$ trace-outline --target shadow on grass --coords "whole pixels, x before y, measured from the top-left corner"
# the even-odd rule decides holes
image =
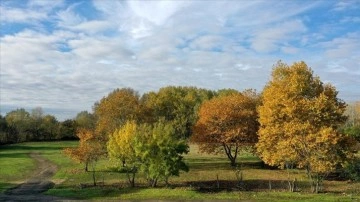
[[[0,182],[0,194],[3,194],[8,190],[17,186],[17,185],[12,183]]]
[[[210,159],[202,158],[193,158],[191,159],[187,159],[186,163],[187,162],[191,170],[212,170],[216,169],[229,170],[233,170],[237,168],[231,166],[229,161],[225,160],[222,158],[214,158]],[[237,167],[242,169],[245,168],[263,168],[264,166],[263,162],[261,161],[243,161],[237,163]]]
[[[282,180],[246,180],[242,181],[232,180],[210,180],[208,181],[193,181],[187,182],[185,186],[189,187],[190,186],[198,192],[203,193],[212,193],[224,191],[264,191],[268,190],[283,191],[288,189],[288,181]],[[308,182],[300,182],[299,180],[296,184],[295,190],[298,191],[308,187]]]
[[[67,147],[65,146],[37,146],[19,145],[6,145],[1,147],[0,146],[0,151],[11,151],[9,150],[16,152],[24,150],[25,151],[42,151],[61,150]]]
[[[121,185],[115,184],[103,185],[93,186],[90,184],[83,184],[76,187],[72,186],[67,187],[67,186],[56,187],[46,192],[45,194],[54,196],[84,200],[89,200],[98,198],[99,196],[104,197],[117,197],[122,194],[126,193],[127,194],[133,194],[143,189],[147,189],[148,188],[137,187],[133,188],[129,187],[124,187]]]
[[[0,153],[0,159],[5,158],[27,158],[29,154],[28,152],[20,152],[18,153]]]

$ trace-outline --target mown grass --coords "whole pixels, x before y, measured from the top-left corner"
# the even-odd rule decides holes
[[[95,187],[90,186],[92,183],[91,172],[84,172],[83,165],[75,162],[63,155],[62,148],[77,146],[77,142],[69,142],[45,142],[25,143],[0,147],[0,189],[3,190],[15,185],[20,181],[25,180],[36,166],[28,156],[28,152],[37,152],[58,165],[59,169],[53,179],[57,185],[52,189],[46,192],[46,194],[69,198],[91,200],[139,200],[146,199],[169,200],[232,200],[263,201],[360,201],[360,183],[349,183],[345,181],[325,181],[324,185],[326,193],[316,194],[309,194],[310,186],[305,174],[300,170],[294,170],[289,173],[283,170],[272,170],[262,168],[259,159],[249,153],[243,153],[238,160],[243,179],[241,189],[237,189],[238,182],[236,176],[236,169],[232,168],[225,156],[217,155],[199,154],[196,146],[192,145],[190,153],[184,157],[190,168],[189,173],[181,173],[180,177],[174,177],[170,178],[171,187],[166,187],[164,183],[160,183],[158,188],[148,188],[146,182],[143,177],[139,175],[136,180],[137,188],[128,188],[125,173],[111,172],[112,163],[105,159],[98,162],[96,175],[99,186]],[[298,182],[298,192],[294,193],[287,192],[287,182],[288,178],[292,179],[296,178]],[[90,185],[86,188],[81,188],[80,183]]]

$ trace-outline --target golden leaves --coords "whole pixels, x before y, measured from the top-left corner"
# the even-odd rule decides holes
[[[312,171],[317,172],[322,172],[332,170],[337,163],[341,161],[338,155],[346,148],[341,148],[339,145],[343,138],[336,130],[345,120],[344,114],[345,104],[336,98],[337,93],[335,88],[329,84],[323,85],[319,78],[313,75],[312,71],[304,62],[294,63],[292,67],[280,62],[274,69],[272,75],[272,79],[265,88],[263,94],[263,104],[259,108],[259,121],[261,125],[259,132],[259,141],[257,144],[257,150],[263,160],[270,165],[282,165],[287,162],[294,162],[300,167],[311,167]]]

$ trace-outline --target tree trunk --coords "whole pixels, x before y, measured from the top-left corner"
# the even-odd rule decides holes
[[[130,171],[130,173],[128,169],[127,171],[127,175],[129,183],[131,187],[135,187],[135,181],[136,169],[134,166]],[[130,174],[131,172],[131,176]]]
[[[239,146],[238,148],[237,144],[235,147],[235,151],[234,155],[232,155],[231,150],[231,146],[226,145],[228,144],[223,143],[223,147],[228,158],[230,160],[230,164],[232,167],[236,167],[236,160]]]
[[[149,179],[148,181],[150,186],[152,187],[156,187],[158,178],[152,178],[154,179]]]
[[[96,170],[95,172],[95,166],[96,162],[92,162],[91,165],[92,163],[92,170],[93,184],[95,186],[97,186],[96,182],[96,178],[95,174]]]

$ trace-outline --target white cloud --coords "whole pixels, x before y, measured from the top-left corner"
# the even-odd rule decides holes
[[[290,21],[272,26],[271,28],[261,29],[256,32],[254,37],[252,40],[252,48],[257,51],[260,52],[270,52],[278,50],[282,45],[290,40],[291,41],[297,38],[299,39],[302,38],[298,35],[306,31],[306,29],[305,25],[299,20],[293,20],[295,21]]]
[[[346,98],[359,94],[355,85],[360,85],[358,79],[360,62],[358,58],[360,47],[359,41],[360,35],[358,31],[330,36],[323,28],[315,32],[310,28],[311,20],[307,15],[309,10],[318,8],[322,1],[308,2],[295,1],[291,4],[280,1],[208,1],[112,1],[94,0],[93,5],[99,12],[90,18],[84,13],[78,13],[81,3],[63,2],[53,7],[46,1],[31,2],[24,8],[14,8],[7,4],[0,7],[19,12],[19,16],[12,18],[9,13],[5,14],[6,20],[1,23],[45,21],[55,26],[45,33],[31,26],[12,35],[4,35],[0,38],[1,48],[1,105],[21,107],[30,107],[41,106],[48,109],[55,108],[76,113],[82,110],[91,110],[92,105],[115,88],[132,87],[142,93],[168,85],[192,85],[209,89],[232,88],[241,90],[247,88],[255,88],[260,91],[269,79],[272,66],[277,60],[282,59],[289,63],[301,60],[306,61],[322,79],[335,83]],[[356,16],[350,19],[338,16],[350,23],[356,23]]]
[[[129,8],[133,11],[135,15],[145,19],[153,23],[158,26],[160,26],[164,24],[173,14],[181,8],[190,3],[186,1],[148,1],[145,3],[142,1],[129,1],[128,4],[129,4]]]
[[[328,58],[337,59],[354,57],[354,59],[358,58],[358,55],[360,55],[360,42],[359,40],[360,36],[360,32],[356,33],[350,33],[345,36],[340,36],[342,37],[335,38],[330,41],[324,42],[320,44],[324,49],[325,47],[325,54]]]
[[[41,12],[34,10],[27,9],[13,8],[5,7],[1,6],[0,8],[1,18],[2,23],[15,23],[33,23],[37,21],[46,19],[47,17],[47,13]]]
[[[78,6],[80,4],[78,3],[68,7],[67,9],[57,12],[58,25],[61,27],[67,28],[75,26],[85,21],[86,19],[80,15],[74,12],[74,8]]]

